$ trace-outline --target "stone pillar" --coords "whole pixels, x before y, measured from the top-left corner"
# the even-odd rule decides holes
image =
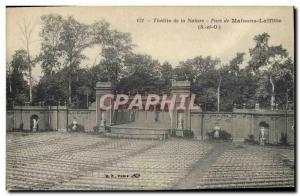
[[[113,88],[111,82],[98,82],[97,81],[95,91],[96,89],[96,122],[99,131],[104,131],[105,126],[110,126],[112,123],[112,109],[105,110],[101,110],[100,105],[100,100],[103,95],[109,94],[113,94]],[[113,108],[113,99],[109,98],[106,98],[110,101],[110,104]]]
[[[189,108],[191,92],[191,85],[189,81],[172,81],[172,85],[171,94],[172,97],[176,95],[177,95],[177,97],[175,105],[179,106],[180,102],[181,102],[180,95],[186,95],[189,97],[186,97],[184,105],[185,105],[185,109],[179,111],[175,109],[173,112],[173,116],[172,125],[171,124],[172,129],[179,129],[177,130],[190,129],[191,127],[191,119],[190,121],[191,116]]]
[[[237,109],[237,104],[235,102],[233,105],[233,111]]]
[[[256,111],[260,110],[260,106],[259,103],[256,103],[255,105],[255,109]]]

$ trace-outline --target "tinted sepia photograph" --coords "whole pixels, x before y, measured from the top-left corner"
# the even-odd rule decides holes
[[[6,145],[5,186],[7,191],[214,191],[222,190],[239,191],[296,191],[296,167],[295,162],[296,140],[295,118],[296,114],[296,93],[294,7],[290,6],[120,6],[78,6],[14,7],[6,6]]]

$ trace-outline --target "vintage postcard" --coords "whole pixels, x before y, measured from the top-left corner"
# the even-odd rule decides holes
[[[6,190],[14,191],[115,191],[234,190],[278,190],[295,191],[295,106],[294,7],[255,6],[251,7],[151,6],[88,7],[70,6],[66,7],[6,7],[6,16]]]

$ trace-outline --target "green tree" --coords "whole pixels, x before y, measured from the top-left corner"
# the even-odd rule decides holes
[[[159,89],[164,92],[170,92],[171,88],[171,82],[174,76],[174,72],[171,64],[167,62],[164,62],[160,67],[160,85]]]
[[[64,64],[68,69],[68,96],[69,104],[71,104],[72,100],[72,79],[78,70],[80,65],[81,61],[87,58],[84,54],[83,56],[83,50],[90,46],[91,45],[90,34],[89,26],[84,24],[77,21],[72,17],[68,17],[63,23],[63,29],[61,33],[61,43],[60,50],[61,48],[63,54],[62,55],[64,58]]]
[[[41,40],[41,49],[40,54],[38,58],[41,63],[41,65],[42,69],[45,74],[52,74],[60,70],[63,66],[63,61],[62,56],[63,52],[61,49],[61,34],[63,31],[63,26],[64,20],[62,16],[58,15],[51,14],[49,15],[43,15],[41,18],[41,30],[40,34]]]
[[[269,42],[270,37],[267,33],[263,33],[254,37],[254,40],[256,44],[255,47],[249,50],[251,58],[249,62],[249,66],[258,77],[259,78],[258,82],[257,97],[264,106],[266,106],[266,100],[270,100],[271,109],[274,109],[276,103],[281,103],[281,105],[284,101],[287,106],[289,98],[293,91],[293,85],[294,81],[293,76],[294,72],[293,67],[293,63],[286,50],[281,45],[275,46],[269,46],[268,42]],[[283,93],[277,90],[279,89],[283,90],[286,97],[283,102],[281,94]],[[278,100],[275,100],[277,96]]]
[[[108,80],[112,81],[115,85],[119,82],[122,77],[122,72],[125,65],[124,64],[127,57],[131,55],[133,46],[132,42],[131,35],[127,33],[120,32],[116,30],[111,30],[109,24],[103,20],[95,23],[91,25],[93,41],[93,44],[100,45],[102,50],[98,52],[102,57],[98,65],[104,66],[108,75]]]
[[[196,82],[199,78],[199,76],[211,70],[215,69],[216,65],[217,65],[221,62],[220,61],[219,59],[214,59],[209,56],[205,57],[199,56],[192,59],[187,59],[189,60],[179,62],[179,64],[175,69],[175,75],[176,79],[181,80],[188,80],[192,82],[192,83]]]
[[[64,89],[68,89],[68,83],[65,82],[65,77],[68,73],[68,68],[66,67],[51,74],[44,74],[35,89],[35,101],[38,102],[43,101],[47,104],[52,105],[57,105],[59,101],[59,103],[64,105],[68,97],[68,92]],[[72,80],[72,103],[70,106],[73,108],[87,108],[88,105],[95,100],[95,92],[93,91],[96,81],[93,70],[95,70],[86,67],[84,68],[79,68]]]
[[[33,86],[32,69],[35,65],[36,61],[36,58],[31,56],[31,45],[34,40],[32,40],[32,33],[34,29],[35,25],[35,24],[32,23],[25,20],[27,19],[23,18],[22,23],[20,23],[21,39],[22,44],[23,42],[23,47],[26,52],[27,58],[26,56],[27,66],[27,74],[29,86],[29,102],[32,103],[32,96],[33,98],[32,90]]]
[[[124,75],[118,84],[117,89],[122,92],[141,93],[146,93],[144,92],[153,93],[158,93],[160,89],[159,90],[160,80],[160,64],[157,60],[153,60],[149,55],[132,54],[126,58],[124,70],[123,75]]]
[[[91,32],[89,26],[85,24],[79,22],[72,17],[69,17],[65,19],[58,15],[52,15],[48,15],[42,16],[42,30],[40,35],[42,40],[42,46],[40,58],[39,58],[42,62],[42,67],[45,74],[51,74],[54,70],[65,69],[64,73],[66,74],[64,78],[68,84],[67,93],[68,91],[68,101],[70,105],[72,101],[72,81],[76,76],[76,72],[78,71],[80,64],[83,60],[87,58],[83,53],[84,50],[92,44],[91,36]]]
[[[35,95],[35,102],[41,102],[41,101],[48,105],[57,105],[58,103],[64,105],[68,99],[68,93],[66,90],[68,87],[68,83],[66,83],[66,79],[65,78],[68,73],[68,68],[64,68],[57,72],[53,72],[52,74],[44,74],[37,85],[36,85],[34,89]]]
[[[64,89],[60,89],[54,94],[59,94],[64,91],[68,93],[68,97],[69,103],[74,102],[74,107],[79,107],[83,106],[83,99],[85,99],[84,105],[86,106],[86,94],[84,97],[81,89],[85,87],[91,89],[93,88],[96,81],[112,81],[116,84],[122,77],[122,73],[124,69],[124,63],[126,56],[130,55],[132,46],[130,34],[120,32],[115,30],[111,30],[108,23],[103,20],[99,22],[96,22],[90,26],[77,21],[72,17],[64,18],[60,15],[49,14],[41,17],[42,23],[42,29],[40,34],[42,42],[41,51],[39,57],[44,74],[45,74],[41,83],[40,86],[44,86],[49,82],[49,86],[58,85],[57,88],[66,88]],[[89,68],[80,68],[80,65],[83,60],[87,58],[83,53],[86,48],[95,45],[100,45],[102,50],[98,53],[102,57],[96,66]],[[56,78],[60,81],[63,80],[69,85],[60,85],[52,81]],[[57,78],[60,74],[66,74],[61,78]],[[93,92],[88,95],[93,96]],[[60,97],[65,97],[63,93]],[[91,80],[86,80],[87,77]],[[51,96],[56,98],[56,95]],[[38,94],[43,97],[41,93]]]
[[[202,108],[205,110],[215,110],[217,107],[217,90],[219,79],[219,75],[216,69],[217,65],[220,65],[220,59],[209,57],[211,56],[205,57],[199,56],[192,59],[189,59],[185,61],[180,62],[178,66],[174,70],[174,79],[179,80],[186,80],[191,81],[192,87],[191,91],[197,95],[197,102],[202,104]]]
[[[229,63],[222,66],[221,68],[217,69],[218,75],[218,88],[219,90],[217,94],[219,98],[219,111],[232,111],[234,104],[241,105],[245,104],[249,107],[255,104],[255,97],[256,81],[255,79],[247,67],[243,69],[241,67],[244,60],[244,53],[237,53],[235,57],[229,61]]]
[[[19,105],[23,105],[24,103],[25,102],[29,100],[29,86],[27,82],[24,78],[28,75],[28,67],[30,66],[28,63],[28,55],[26,51],[27,50],[17,50],[14,54],[11,62],[7,63],[6,78],[6,86],[7,104],[7,108],[11,108],[13,104]]]

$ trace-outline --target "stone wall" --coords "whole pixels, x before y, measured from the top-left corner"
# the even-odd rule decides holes
[[[9,111],[7,112],[11,115],[7,116],[11,119],[7,120],[8,121],[13,122],[13,128],[16,129],[31,130],[31,120],[30,120],[33,115],[35,115],[39,117],[39,130],[47,130],[52,129],[51,125],[51,121],[53,118],[53,111],[48,107],[37,107],[27,106],[17,107],[19,106],[15,107],[13,111]]]
[[[268,132],[268,141],[275,144],[280,142],[281,136],[283,134],[287,134],[288,142],[292,144],[294,141],[294,132],[293,128],[294,124],[294,116],[293,112],[273,111],[275,112],[257,111],[251,111],[243,113],[238,111],[234,111],[236,112],[224,113],[209,112],[197,113],[192,113],[191,118],[191,128],[194,132],[195,136],[199,139],[206,139],[207,133],[212,130],[215,126],[219,126],[223,130],[231,134],[234,140],[238,141],[242,141],[250,135],[254,136],[255,140],[259,140],[260,123],[263,122],[267,123],[269,125]]]
[[[128,110],[123,110],[117,111],[119,110],[113,110],[112,117],[112,124],[114,125],[130,123],[133,119],[132,118],[132,112]]]
[[[250,135],[254,136],[256,141],[259,137],[260,123],[264,122],[269,125],[268,132],[268,139],[270,143],[279,143],[282,136],[282,134],[287,134],[288,143],[294,143],[294,115],[293,111],[268,111],[236,110],[233,112],[205,112],[191,113],[191,117],[188,123],[198,139],[206,139],[207,133],[217,126],[231,134],[234,140],[238,141],[242,141]],[[15,107],[13,111],[7,111],[7,117],[6,122],[8,131],[22,128],[23,123],[23,130],[30,130],[30,119],[33,115],[37,115],[39,118],[39,130],[50,130],[67,131],[67,125],[71,125],[74,119],[79,124],[84,126],[85,131],[93,131],[96,126],[96,109],[84,109],[80,110],[76,109],[68,109],[63,106],[46,107],[28,106],[24,106],[22,107]],[[171,129],[171,117],[169,112],[158,112],[158,114],[154,111],[136,111],[134,117],[134,125],[138,127],[146,127]],[[118,111],[116,124],[132,123],[129,111]],[[156,115],[158,115],[158,121],[155,121]]]
[[[21,107],[15,107],[13,111],[7,111],[7,130],[13,130],[13,129],[17,130],[22,129],[26,131],[31,131],[30,119],[34,115],[38,116],[39,120],[38,124],[40,131],[52,130],[65,131],[67,130],[67,126],[72,124],[73,120],[76,120],[78,124],[84,126],[85,131],[92,131],[96,124],[96,110],[86,109],[79,110],[75,109],[68,109],[64,106],[41,107],[35,106],[23,106]]]
[[[171,125],[171,119],[169,114],[168,112],[144,111],[137,111],[135,114],[135,124],[144,125],[156,128],[164,128],[169,129]]]
[[[96,111],[94,110],[84,110],[74,109],[68,111],[69,123],[68,123],[69,125],[72,124],[73,120],[76,120],[78,124],[84,126],[84,130],[87,132],[92,132],[95,128],[96,130]]]
[[[13,111],[7,111],[6,116],[6,130],[10,131],[13,130],[14,126],[13,128],[14,124],[14,120],[13,115],[14,117]]]

